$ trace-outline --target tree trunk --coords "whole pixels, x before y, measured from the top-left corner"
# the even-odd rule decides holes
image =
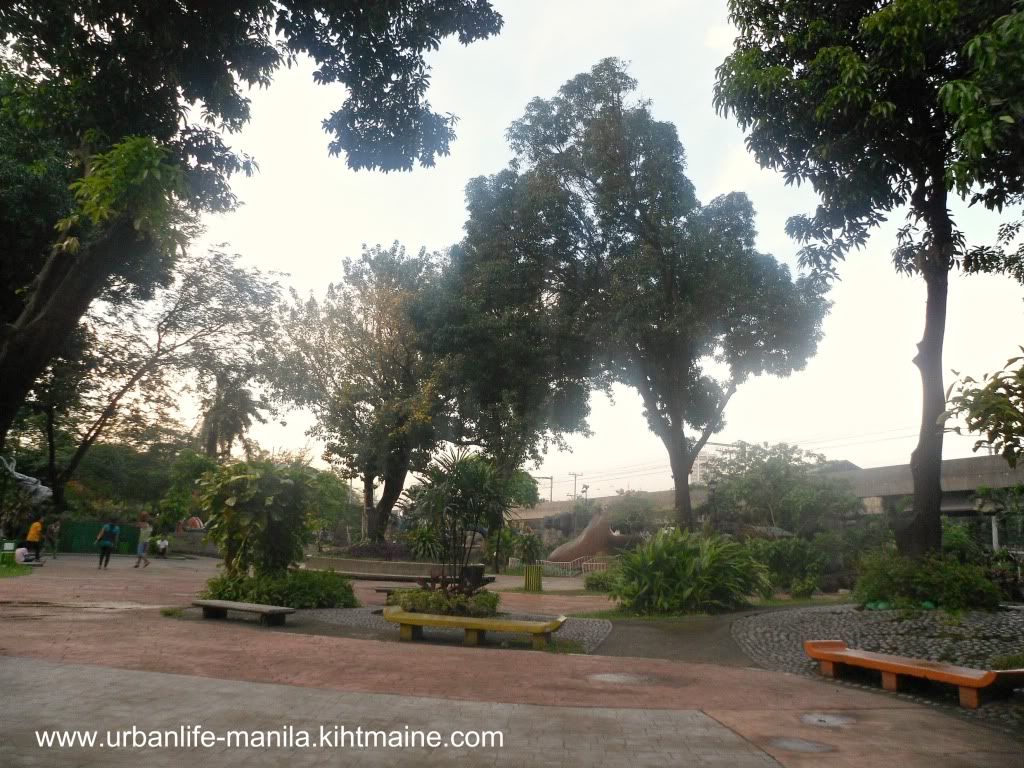
[[[386,533],[394,506],[398,500],[404,488],[404,484],[408,471],[407,462],[397,461],[392,466],[390,461],[389,466],[385,473],[381,497],[376,506],[373,518],[373,523],[370,527],[370,536],[375,541],[384,541]]]
[[[60,350],[94,299],[98,296],[120,257],[124,256],[139,239],[129,220],[113,224],[95,243],[83,244],[79,254],[57,253],[51,255],[34,283],[32,293],[20,315],[13,323],[0,329],[0,452],[18,410],[37,379]]]
[[[374,473],[368,470],[363,472],[363,505],[361,519],[361,535],[364,540],[369,536],[370,526],[370,522],[374,516],[374,502],[373,498],[374,482]]]
[[[693,514],[688,477],[692,464],[692,460],[684,443],[667,446],[669,454],[674,486],[674,508],[678,527],[683,530],[692,530],[694,526]]]
[[[939,419],[945,408],[942,362],[948,287],[948,267],[930,265],[923,270],[927,288],[926,319],[924,333],[914,360],[920,372],[922,383],[922,417],[918,444],[912,454],[910,463],[914,486],[913,516],[906,524],[899,524],[895,534],[898,548],[902,554],[917,557],[941,549],[941,472],[943,437],[943,426]]]

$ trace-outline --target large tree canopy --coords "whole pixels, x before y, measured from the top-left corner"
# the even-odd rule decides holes
[[[236,202],[227,182],[232,173],[253,171],[252,159],[229,148],[224,135],[239,130],[250,119],[246,87],[268,85],[275,70],[304,54],[317,63],[316,80],[346,86],[347,100],[324,121],[333,154],[345,153],[350,167],[393,170],[433,164],[435,156],[448,152],[454,118],[434,112],[425,98],[430,78],[424,56],[453,34],[464,44],[498,33],[502,21],[485,0],[312,3],[297,0],[206,3],[193,0],[171,3],[111,0],[52,0],[42,3],[13,2],[0,7],[0,131],[31,143],[34,179],[5,172],[5,160],[27,154],[3,149],[0,171],[17,183],[16,212],[42,203],[49,219],[17,239],[18,252],[0,255],[0,272],[20,293],[22,305],[0,319],[0,448],[19,404],[95,298],[114,283],[145,290],[165,280],[196,213],[230,209]],[[50,179],[77,180],[73,202],[54,195]],[[60,224],[57,242],[43,242],[37,234]]]
[[[494,202],[471,208],[471,232],[500,205],[535,212],[532,217],[504,215],[503,236],[516,244],[508,259],[525,252],[551,276],[538,294],[540,302],[562,301],[572,308],[569,339],[583,333],[606,378],[628,384],[641,394],[648,423],[667,448],[676,485],[676,510],[681,526],[693,525],[687,476],[699,450],[722,425],[724,408],[737,387],[751,376],[767,373],[783,376],[802,366],[815,349],[826,305],[817,282],[803,277],[794,282],[787,268],[756,249],[753,209],[745,195],[733,192],[701,206],[685,173],[684,153],[673,124],[654,120],[648,104],[633,97],[636,84],[617,60],[609,59],[565,84],[552,100],[535,99],[508,132],[515,158],[512,174],[477,183],[481,190],[491,189]],[[502,199],[493,190],[507,190]]]
[[[739,31],[734,51],[718,69],[714,103],[720,112],[733,114],[747,133],[747,145],[762,166],[780,170],[789,182],[809,181],[821,198],[815,215],[791,217],[786,230],[803,243],[802,262],[831,277],[850,248],[863,246],[872,228],[901,206],[909,207],[907,224],[900,230],[893,256],[897,270],[922,276],[928,288],[925,327],[915,360],[922,377],[923,405],[919,442],[910,460],[914,479],[914,516],[896,535],[901,551],[915,555],[939,548],[941,541],[939,510],[944,401],[942,359],[949,271],[960,266],[966,271],[1009,271],[1020,277],[1020,253],[1005,253],[1005,241],[992,247],[968,247],[948,208],[957,197],[995,209],[1021,202],[1024,184],[1024,5],[1018,0],[855,0],[839,3],[763,0],[730,0],[730,18]]]

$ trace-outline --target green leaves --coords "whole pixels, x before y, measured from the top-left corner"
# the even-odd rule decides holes
[[[675,530],[660,532],[633,550],[621,555],[616,577],[610,583],[610,595],[619,600],[624,609],[639,613],[694,613],[730,610],[745,604],[750,596],[770,590],[767,568],[753,559],[747,549],[737,542],[723,537],[698,535]]]

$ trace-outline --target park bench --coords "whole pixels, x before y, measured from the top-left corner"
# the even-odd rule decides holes
[[[982,702],[982,692],[1006,696],[1014,687],[1024,685],[1024,669],[989,671],[957,666],[944,663],[853,649],[849,649],[844,641],[836,640],[810,640],[804,642],[804,649],[808,656],[818,662],[821,675],[836,679],[844,667],[852,666],[881,672],[883,688],[888,691],[899,691],[902,678],[911,677],[952,685],[958,687],[960,706],[975,710]]]
[[[269,626],[279,626],[284,625],[286,616],[295,612],[295,608],[219,600],[195,600],[192,605],[203,608],[203,618],[217,618],[221,619],[226,618],[228,610],[241,612],[254,613],[259,616],[260,623]]]
[[[424,627],[465,630],[464,646],[477,646],[483,642],[487,631],[514,633],[526,633],[532,636],[532,647],[536,650],[543,650],[550,642],[552,633],[558,631],[566,620],[565,615],[546,621],[542,621],[438,615],[412,612],[407,612],[396,606],[389,606],[384,609],[383,616],[387,621],[399,624],[401,641],[421,640]]]

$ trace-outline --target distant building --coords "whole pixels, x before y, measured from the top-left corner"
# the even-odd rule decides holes
[[[713,459],[727,456],[735,452],[737,447],[733,444],[708,442],[701,450],[693,464],[689,477],[689,484],[694,485],[701,485],[706,484],[709,461]]]

